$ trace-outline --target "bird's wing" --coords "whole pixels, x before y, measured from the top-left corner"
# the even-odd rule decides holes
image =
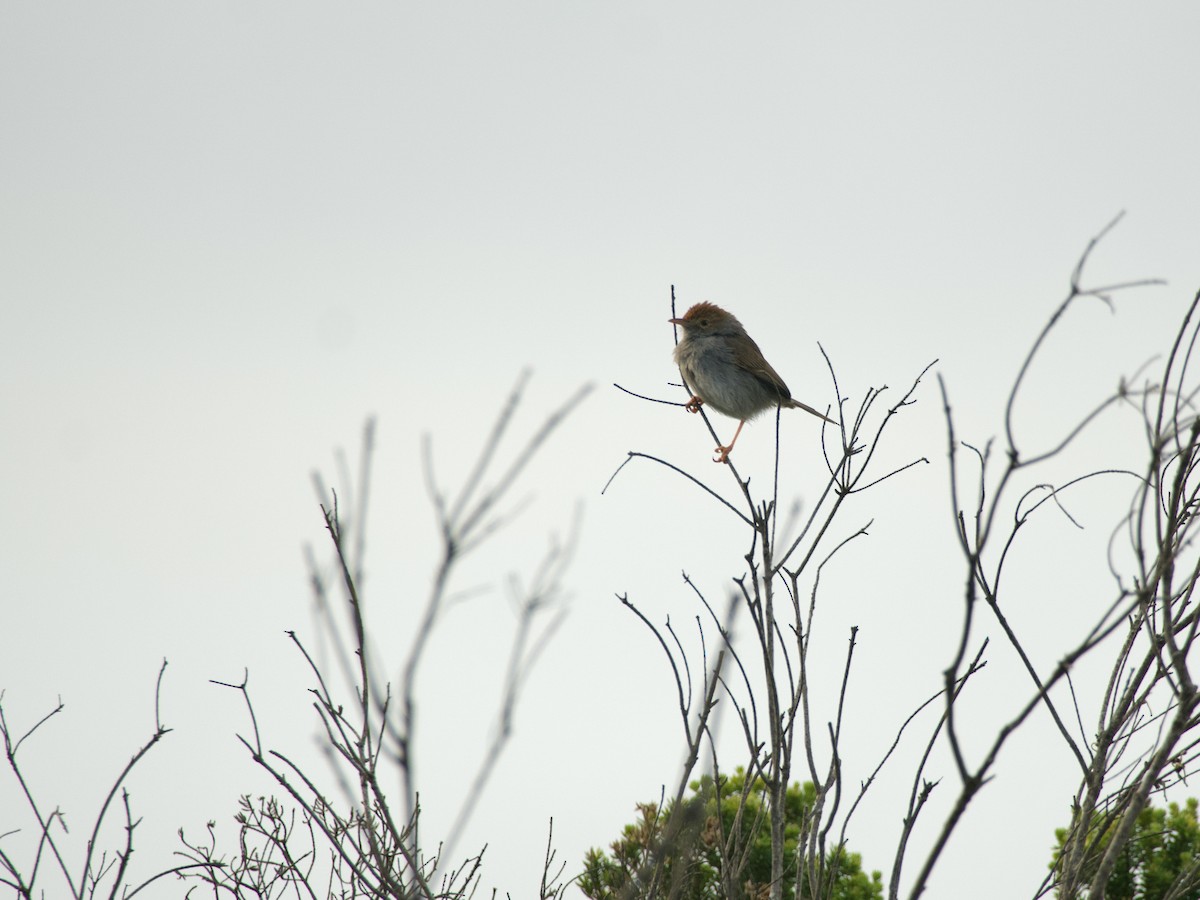
[[[785,402],[791,400],[790,391],[786,384],[765,358],[756,343],[747,335],[748,345],[742,355],[737,360],[738,365],[758,379],[765,387],[778,395],[780,402]]]
[[[749,346],[743,356],[737,363],[753,375],[767,388],[776,392],[782,405],[802,409],[836,426],[837,422],[810,406],[792,398],[790,391],[786,384],[765,358],[755,342],[747,336]]]

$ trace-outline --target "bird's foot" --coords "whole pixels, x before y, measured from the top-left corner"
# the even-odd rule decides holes
[[[697,395],[693,395],[688,402],[683,406],[689,413],[698,413],[704,401]]]
[[[732,450],[732,445],[728,446],[729,447],[718,446],[714,452],[716,454],[713,460],[714,463],[728,463],[729,452]]]

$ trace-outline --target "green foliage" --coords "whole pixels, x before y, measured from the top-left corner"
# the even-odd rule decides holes
[[[638,821],[625,826],[621,837],[611,844],[609,853],[594,848],[587,853],[584,872],[577,883],[585,895],[596,900],[658,900],[669,895],[684,900],[756,900],[768,896],[771,865],[771,841],[765,787],[760,777],[748,786],[742,769],[732,776],[722,776],[716,784],[707,776],[691,784],[677,816],[672,802],[661,811],[655,803],[637,803]],[[863,873],[860,855],[838,847],[816,862],[832,889],[822,892],[824,900],[882,900],[883,890],[880,872]],[[785,797],[784,899],[795,900],[797,842],[804,820],[817,796],[813,784],[792,784]],[[801,891],[801,900],[813,900],[806,884]]]
[[[1106,891],[1106,900],[1200,900],[1200,824],[1197,817],[1198,800],[1190,797],[1183,807],[1171,802],[1168,809],[1148,806],[1139,815],[1129,841],[1120,852]],[[1088,837],[1088,852],[1083,871],[1083,882],[1090,882],[1111,842],[1116,821],[1104,823],[1097,818]],[[1057,846],[1052,867],[1059,865],[1069,829],[1056,830]]]

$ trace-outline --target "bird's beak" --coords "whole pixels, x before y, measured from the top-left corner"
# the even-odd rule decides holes
[[[672,324],[682,325],[684,324],[684,320],[680,318],[672,318],[667,321]]]

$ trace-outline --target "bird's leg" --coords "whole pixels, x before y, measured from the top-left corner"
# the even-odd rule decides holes
[[[717,454],[713,461],[717,463],[727,463],[729,454],[731,452],[743,426],[746,420],[741,420],[732,439],[728,446],[719,446],[713,451]]]
[[[690,413],[698,413],[704,401],[697,395],[693,394],[692,396],[686,404],[684,404],[684,408]]]

